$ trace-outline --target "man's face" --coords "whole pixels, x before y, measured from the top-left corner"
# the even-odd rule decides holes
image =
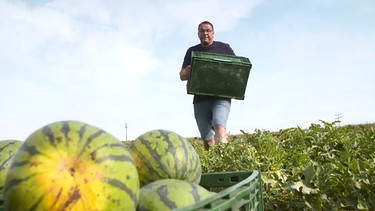
[[[198,32],[198,36],[200,40],[202,45],[204,46],[208,46],[208,45],[212,44],[214,36],[214,32],[210,24],[202,24],[199,28]]]

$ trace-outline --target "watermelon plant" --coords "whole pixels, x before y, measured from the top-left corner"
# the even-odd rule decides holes
[[[305,129],[298,127],[289,128],[274,132],[258,129],[251,133],[242,132],[242,134],[229,136],[229,144],[220,144],[207,151],[202,148],[200,141],[194,138],[188,139],[197,150],[201,159],[202,173],[247,170],[257,169],[262,172],[264,202],[266,210],[375,210],[375,134],[373,125],[339,126],[338,121],[330,122],[320,121],[320,124],[311,124],[309,128]]]
[[[94,126],[78,121],[61,121],[49,124],[37,130],[26,139],[12,160],[6,179],[4,192],[5,210],[17,210],[21,211],[28,210],[135,210],[138,202],[140,189],[138,174],[133,160],[123,144],[112,135]]]

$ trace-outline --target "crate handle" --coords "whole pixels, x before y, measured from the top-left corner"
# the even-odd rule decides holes
[[[230,60],[217,58],[213,58],[214,61],[218,61],[227,62],[233,62]]]

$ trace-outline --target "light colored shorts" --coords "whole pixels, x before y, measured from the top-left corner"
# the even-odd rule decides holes
[[[218,100],[194,103],[194,113],[197,125],[202,139],[207,141],[214,137],[215,133],[213,129],[214,125],[220,125],[226,128],[227,121],[230,111],[231,103],[231,99],[216,99]]]

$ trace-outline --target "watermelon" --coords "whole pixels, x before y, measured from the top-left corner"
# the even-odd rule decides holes
[[[23,142],[18,140],[14,140],[8,139],[10,140],[4,140],[0,141],[0,194],[4,192],[3,191],[5,180],[11,161],[14,156],[14,155],[18,150],[22,144]]]
[[[204,199],[208,198],[216,193],[208,191],[200,185],[182,180],[170,179],[164,179],[152,182],[142,187],[140,191],[140,196],[137,211],[157,211],[170,210],[187,206],[194,204]]]
[[[14,157],[6,178],[4,193],[5,210],[114,210],[135,210],[138,202],[140,189],[138,174],[133,159],[121,141],[100,128],[78,121],[62,121],[49,124],[37,130],[28,137]]]
[[[151,182],[162,179],[176,179],[185,180],[197,184],[200,182],[202,171],[199,155],[192,145],[184,138],[178,134],[169,130],[160,129],[156,130],[151,130],[142,134],[129,144],[128,149],[134,160],[137,168],[141,187]]]

